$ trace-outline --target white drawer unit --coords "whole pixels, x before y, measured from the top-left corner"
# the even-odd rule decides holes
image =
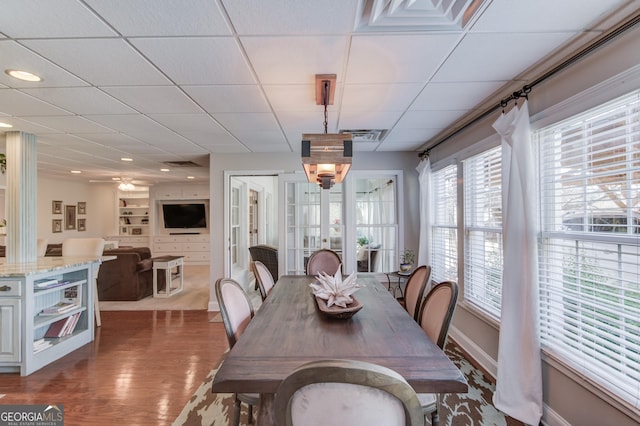
[[[201,234],[197,235],[180,235],[158,236],[153,238],[153,257],[170,255],[171,256],[183,256],[185,264],[208,264],[210,259],[210,234]]]

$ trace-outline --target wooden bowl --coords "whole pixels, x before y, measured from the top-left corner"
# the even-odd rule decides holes
[[[314,295],[318,308],[321,313],[330,318],[342,319],[346,319],[350,318],[363,308],[362,303],[352,296],[353,302],[348,305],[344,308],[339,306],[334,305],[330,307],[327,306],[327,301]]]

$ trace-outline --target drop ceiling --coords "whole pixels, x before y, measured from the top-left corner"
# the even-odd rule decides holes
[[[323,107],[315,104],[315,74],[337,74],[336,102],[328,108],[328,133],[349,129],[365,132],[363,139],[354,141],[354,151],[418,151],[438,135],[498,96],[502,88],[526,84],[525,72],[577,38],[594,37],[610,28],[614,17],[635,6],[631,0],[260,0],[3,0],[0,15],[0,120],[18,130],[37,135],[39,173],[56,177],[70,177],[70,170],[82,171],[73,179],[107,181],[113,177],[126,177],[145,182],[182,181],[191,175],[197,180],[208,180],[208,155],[275,152],[300,153],[300,134],[323,132]],[[7,69],[21,69],[43,77],[39,83],[18,81],[3,72]],[[193,162],[191,167],[167,167],[167,163]],[[381,137],[367,135],[366,130],[375,130]]]

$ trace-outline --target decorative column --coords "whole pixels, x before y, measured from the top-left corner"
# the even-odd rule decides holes
[[[7,263],[22,263],[35,262],[37,258],[37,143],[35,135],[17,131],[6,132],[7,189],[5,198],[7,219],[6,258]]]

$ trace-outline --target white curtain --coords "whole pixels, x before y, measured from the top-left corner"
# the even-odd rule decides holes
[[[416,168],[419,174],[419,208],[420,214],[419,243],[417,261],[417,265],[429,265],[431,262],[431,210],[429,204],[429,199],[432,193],[431,180],[431,169],[429,156],[426,159],[421,161]]]
[[[503,248],[504,256],[502,302],[499,341],[497,382],[493,402],[497,408],[510,416],[530,425],[538,425],[542,415],[542,384],[539,334],[538,293],[537,222],[535,156],[531,141],[528,105],[526,101],[521,107],[516,106],[506,114],[502,114],[493,125],[502,139],[502,166]]]

